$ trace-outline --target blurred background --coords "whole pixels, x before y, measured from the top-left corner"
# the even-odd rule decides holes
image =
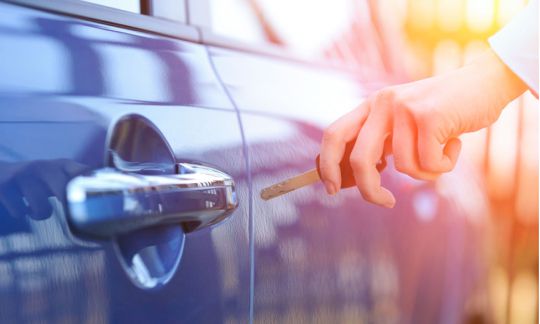
[[[375,81],[380,78],[398,83],[436,75],[459,67],[473,59],[488,48],[487,39],[508,22],[527,2],[519,0],[286,0],[211,0],[211,25],[214,32],[251,43],[270,43],[284,47],[304,58],[331,63],[351,69],[358,69],[361,78],[374,84],[374,89],[381,86]],[[471,164],[484,181],[490,204],[488,257],[489,261],[488,297],[496,323],[538,323],[538,101],[528,92],[509,105],[497,122],[490,129],[463,136],[464,147],[461,160]],[[372,28],[385,37],[373,37]],[[371,71],[361,67],[371,66]]]

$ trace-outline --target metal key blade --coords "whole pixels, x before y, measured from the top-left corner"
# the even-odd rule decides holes
[[[273,185],[266,188],[261,191],[260,195],[263,200],[268,200],[282,195],[300,188],[305,186],[310,185],[320,180],[317,169],[313,169],[306,172],[296,176],[292,177]]]

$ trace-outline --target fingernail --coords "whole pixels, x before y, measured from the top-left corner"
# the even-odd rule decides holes
[[[326,190],[329,195],[333,195],[337,192],[336,191],[335,187],[333,183],[329,181],[324,181],[324,183]]]
[[[392,208],[394,207],[396,202],[394,197],[390,197],[392,198],[386,203],[383,205],[387,208]]]

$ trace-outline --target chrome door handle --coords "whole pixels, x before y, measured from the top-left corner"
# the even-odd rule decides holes
[[[227,218],[238,205],[234,180],[228,175],[211,167],[187,163],[177,163],[178,174],[146,175],[121,171],[113,168],[105,168],[72,179],[67,186],[67,201],[69,212],[69,221],[74,228],[83,233],[103,237],[110,237],[151,226],[174,223],[182,223],[186,231],[191,231],[217,223]]]

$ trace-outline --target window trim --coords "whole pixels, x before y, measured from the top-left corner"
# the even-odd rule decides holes
[[[114,8],[83,1],[63,0],[4,0],[5,2],[67,15],[74,17],[89,19],[96,21],[126,28],[145,31],[189,41],[200,43],[201,39],[198,29],[193,26],[189,26],[184,23],[166,19],[134,13]],[[185,6],[180,2],[179,3],[185,8]]]
[[[201,44],[207,46],[235,50],[240,52],[266,56],[297,63],[309,65],[315,67],[340,71],[349,74],[356,74],[360,72],[338,63],[308,58],[297,55],[291,50],[267,43],[251,43],[215,33],[203,24],[198,26],[196,21],[191,21],[197,14],[193,13],[192,0],[182,0],[184,5],[187,24],[163,18],[134,13],[114,8],[83,1],[65,0],[0,0],[0,2],[4,2],[66,15],[73,17],[104,23],[114,26],[162,35]],[[197,7],[199,11],[209,7],[202,5]],[[150,2],[159,2],[159,0],[146,0]],[[193,0],[204,2],[208,0]]]

